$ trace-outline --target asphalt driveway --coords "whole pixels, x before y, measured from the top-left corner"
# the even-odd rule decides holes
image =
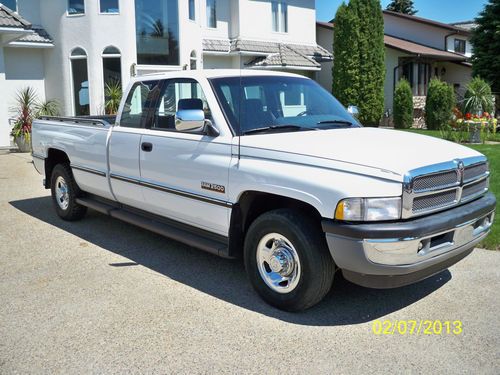
[[[241,262],[221,259],[94,212],[80,222],[68,223],[59,219],[53,210],[48,192],[42,188],[41,177],[34,171],[28,154],[3,154],[0,160],[0,373],[220,373],[280,373],[297,374],[365,372],[407,372],[500,373],[500,252],[478,250],[451,269],[418,284],[398,289],[381,291],[358,287],[338,277],[333,290],[319,306],[300,314],[285,313],[269,307],[258,298],[247,281]],[[433,335],[374,335],[372,326],[375,319],[462,321],[464,333]]]

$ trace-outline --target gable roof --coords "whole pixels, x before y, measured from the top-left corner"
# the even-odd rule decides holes
[[[471,21],[464,21],[452,23],[449,24],[468,31],[471,31],[479,25],[473,20],[469,20]]]
[[[16,13],[7,7],[0,3],[0,27],[16,28],[31,29],[31,23],[26,20]]]
[[[321,67],[321,64],[306,56],[301,53],[296,51],[293,47],[283,44],[279,44],[279,50],[277,53],[273,53],[265,57],[258,57],[246,64],[247,66],[262,67],[296,67],[319,68]]]
[[[443,60],[444,61],[466,61],[467,57],[462,55],[447,51],[438,49],[423,45],[410,41],[385,34],[384,37],[384,42],[385,46],[391,48],[399,50],[411,54],[421,56],[425,56]]]
[[[36,43],[49,44],[53,44],[53,40],[49,34],[48,35],[47,31],[41,28],[33,27],[32,31],[34,32],[29,34],[28,34],[20,38],[15,40],[15,44],[22,43]]]
[[[458,33],[467,34],[470,32],[464,28],[460,28],[451,24],[448,24],[428,19],[420,17],[405,14],[397,12],[387,10],[383,10],[383,13],[386,15],[402,18],[407,20],[424,24],[457,32]]]

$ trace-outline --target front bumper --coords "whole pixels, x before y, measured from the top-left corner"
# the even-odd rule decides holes
[[[388,288],[402,286],[416,282],[444,270],[468,255],[478,243],[486,237],[490,230],[494,217],[496,202],[494,195],[489,193],[478,199],[461,206],[425,217],[393,223],[370,223],[352,224],[337,222],[333,220],[324,220],[322,224],[330,251],[335,262],[342,271],[345,278],[359,285],[376,288]]]

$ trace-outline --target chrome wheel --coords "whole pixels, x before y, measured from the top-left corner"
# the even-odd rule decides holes
[[[62,176],[60,176],[56,178],[55,189],[56,200],[59,206],[62,210],[66,210],[68,208],[69,204],[69,195],[68,186],[65,180]]]
[[[283,235],[276,233],[271,233],[266,235],[259,241],[256,252],[257,264],[260,275],[265,283],[274,291],[280,293],[288,293],[294,290],[298,284],[301,274],[301,267],[299,258],[297,252],[291,242]]]

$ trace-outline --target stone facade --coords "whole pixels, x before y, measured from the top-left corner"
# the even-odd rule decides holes
[[[414,117],[413,123],[413,127],[416,128],[424,128],[426,127],[425,120],[425,110],[426,96],[414,96],[413,99],[413,104],[414,112],[413,119]]]

